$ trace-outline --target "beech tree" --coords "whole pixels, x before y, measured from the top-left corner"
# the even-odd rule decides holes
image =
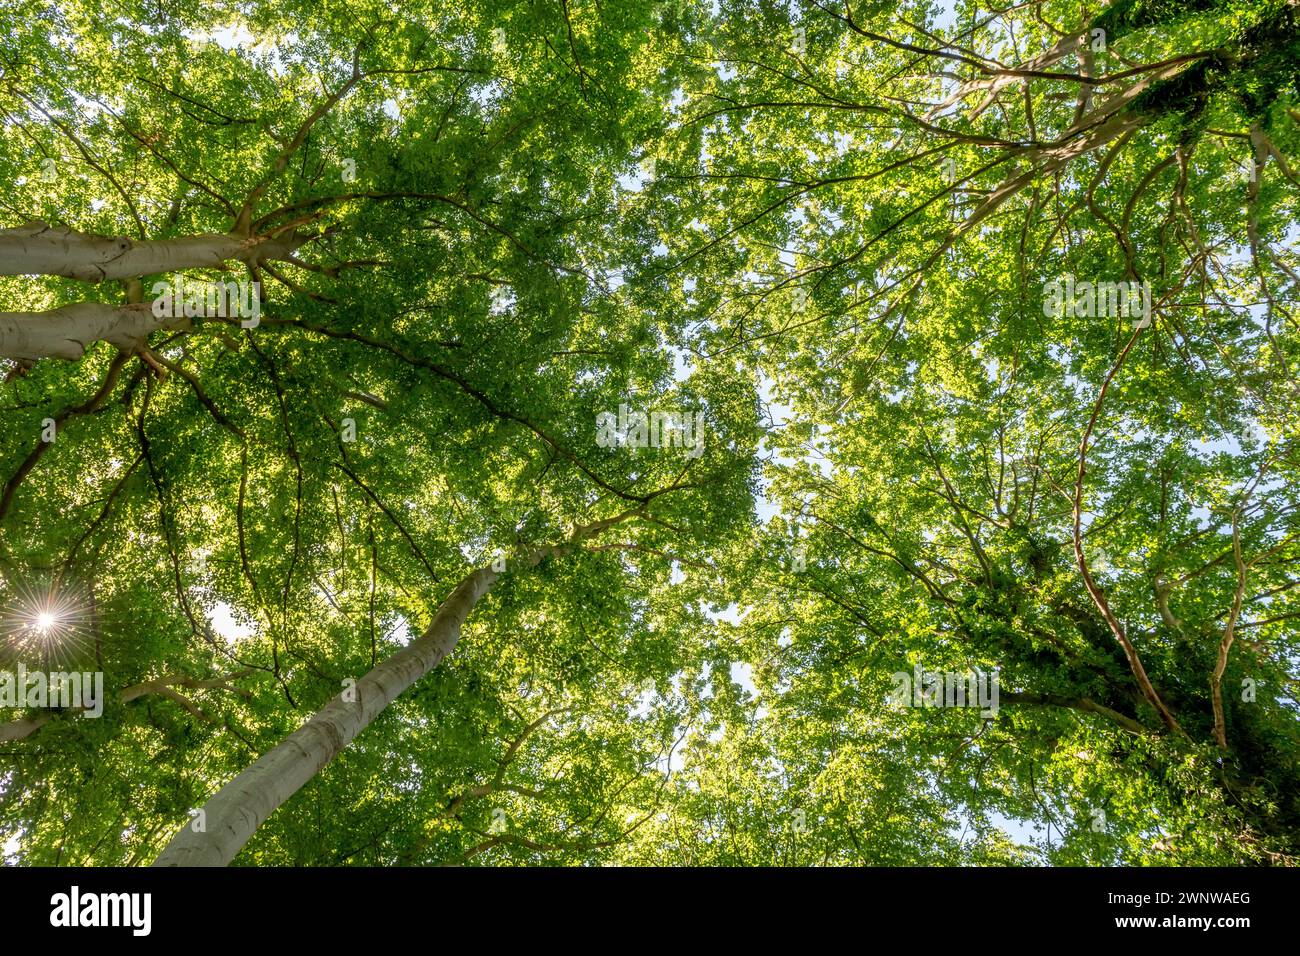
[[[601,2],[357,3],[331,11],[289,0],[121,5],[111,22],[82,0],[19,0],[0,15],[0,405],[0,667],[103,672],[103,712],[0,702],[0,827],[9,857],[27,864],[156,865],[1294,863],[1300,823],[1296,684],[1296,223],[1300,31],[1285,0],[1041,2],[990,10],[964,3]],[[995,681],[992,701],[952,696],[967,676]]]
[[[1036,4],[989,13],[961,6],[947,28],[935,28],[924,5],[808,4],[796,15],[759,3],[724,8],[706,58],[683,97],[676,155],[709,157],[660,184],[668,258],[698,279],[692,303],[702,353],[745,357],[781,408],[770,436],[768,545],[732,576],[736,604],[755,609],[735,632],[736,658],[753,663],[761,707],[732,724],[733,745],[697,750],[698,793],[672,832],[682,845],[710,843],[702,859],[861,862],[1006,858],[1005,818],[1034,821],[1041,855],[1061,863],[1283,861],[1293,856],[1297,802],[1294,658],[1294,344],[1289,338],[1295,281],[1296,18],[1288,4],[1132,4],[1077,10]],[[991,722],[969,712],[885,708],[895,673],[1000,671],[1003,712]],[[1074,282],[1147,284],[1151,308],[1131,315],[1058,299]],[[761,758],[737,784],[734,754],[757,741],[788,777],[783,812],[752,815],[766,788]],[[719,859],[694,813],[713,799],[750,846]],[[772,567],[798,550],[805,570],[777,576]]]

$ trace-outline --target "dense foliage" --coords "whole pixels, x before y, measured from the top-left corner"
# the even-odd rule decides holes
[[[561,0],[300,2],[0,0],[0,620],[0,666],[103,672],[104,715],[21,706],[0,714],[0,830],[10,861],[28,864],[147,865],[224,785],[423,630],[462,578],[485,565],[505,572],[469,614],[455,648],[255,831],[236,864],[1282,864],[1300,855],[1300,726],[1297,722],[1300,291],[1300,12],[1289,0],[1046,0],[989,10],[975,3]],[[32,345],[74,303],[142,322],[158,281],[259,282],[260,321],[211,315],[151,326],[134,338],[88,331],[68,357]],[[898,673],[997,674],[997,708],[899,706]],[[702,422],[697,447],[605,440],[601,426],[631,409]],[[1066,282],[1145,289],[1144,311],[1059,301]],[[132,255],[160,256],[232,248],[176,269],[128,266]],[[84,237],[129,252],[77,267]],[[47,256],[70,264],[33,266],[32,245],[65,228]]]

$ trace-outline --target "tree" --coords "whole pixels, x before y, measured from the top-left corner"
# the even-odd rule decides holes
[[[929,4],[614,3],[352,4],[344,14],[297,3],[126,5],[113,25],[78,0],[0,12],[0,206],[0,403],[0,599],[8,664],[104,672],[104,714],[25,706],[4,717],[0,803],[22,862],[83,864],[628,863],[723,865],[1289,862],[1297,855],[1295,330],[1299,32],[1283,0],[1033,5],[938,16]],[[996,679],[997,704],[922,706],[926,674]]]
[[[1294,216],[1295,62],[1296,18],[1286,4],[1113,5],[1085,16],[1046,4],[982,15],[965,8],[947,30],[928,26],[924,8],[807,4],[797,17],[764,3],[726,6],[706,57],[726,68],[698,70],[684,98],[676,149],[686,172],[664,178],[661,229],[673,265],[697,275],[693,308],[701,353],[745,357],[786,415],[773,434],[768,496],[775,508],[766,566],[801,551],[807,570],[775,578],[748,564],[732,580],[759,582],[734,600],[761,610],[746,619],[742,659],[766,661],[760,739],[784,738],[795,708],[816,702],[823,726],[891,726],[873,747],[914,768],[910,792],[936,792],[954,817],[987,834],[992,813],[1046,823],[1052,860],[1276,860],[1293,856],[1296,786],[1293,654],[1294,446],[1288,436],[1295,353],[1287,335],[1296,261],[1283,236]],[[962,725],[920,709],[881,717],[894,672],[1000,670],[1008,718]],[[843,772],[834,759],[844,737],[830,731],[781,749],[781,763],[818,769],[804,792],[811,801]],[[1101,308],[1101,283],[1149,283],[1150,311],[1118,314]],[[1067,310],[1051,297],[1076,281],[1099,298]],[[845,813],[819,810],[828,848],[843,842]]]

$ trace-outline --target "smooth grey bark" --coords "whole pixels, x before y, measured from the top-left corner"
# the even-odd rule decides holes
[[[0,229],[0,275],[54,275],[91,282],[130,278],[202,268],[217,268],[228,261],[257,262],[284,258],[302,244],[302,238],[294,236],[245,238],[232,234],[214,233],[168,239],[139,241],[123,237],[109,237],[78,232],[70,228],[34,222],[13,228]]]
[[[437,613],[424,634],[374,668],[351,688],[356,701],[346,702],[343,691],[300,728],[224,786],[204,805],[204,832],[196,832],[190,824],[183,827],[154,862],[154,866],[226,866],[269,815],[294,794],[338,754],[398,696],[440,663],[456,646],[464,620],[481,597],[489,591],[501,575],[489,567],[478,569],[462,580]]]
[[[35,360],[49,358],[79,360],[91,344],[97,341],[106,341],[124,350],[133,352],[142,347],[151,332],[164,328],[185,328],[191,321],[183,317],[155,317],[149,304],[134,304],[120,307],[99,303],[75,303],[51,311],[0,313],[0,357],[18,360]]]
[[[0,725],[0,742],[7,742],[25,739],[32,735],[47,723],[53,719],[53,714],[48,713],[30,717],[19,718]]]
[[[349,703],[341,692],[305,724],[225,785],[203,807],[204,830],[198,833],[188,822],[155,860],[153,866],[223,866],[229,864],[262,823],[350,743],[367,726],[394,700],[455,650],[464,621],[480,599],[493,587],[502,575],[490,566],[474,570],[456,586],[421,636],[371,670],[354,686],[355,700]],[[575,529],[566,545],[543,547],[510,561],[515,568],[532,568],[548,556],[559,556],[575,544],[638,513],[631,511]]]

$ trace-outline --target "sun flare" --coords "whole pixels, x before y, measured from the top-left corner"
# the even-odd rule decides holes
[[[37,657],[50,662],[70,662],[83,656],[88,647],[91,616],[90,609],[79,593],[69,589],[37,586],[24,588],[14,595],[0,620],[0,650],[4,656]]]

